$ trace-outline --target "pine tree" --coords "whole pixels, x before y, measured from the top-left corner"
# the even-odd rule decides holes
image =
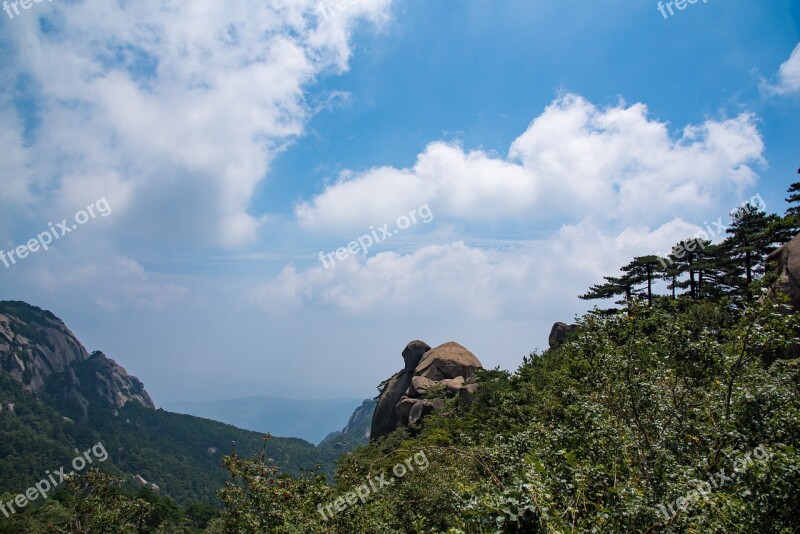
[[[658,257],[654,255],[645,256],[637,257],[621,269],[625,274],[625,278],[631,285],[635,293],[635,286],[646,283],[646,293],[648,305],[652,307],[653,295],[653,281],[657,278],[661,278],[660,274],[665,270],[661,265]]]
[[[697,272],[697,299],[718,299],[730,293],[733,289],[727,283],[726,274],[730,269],[731,259],[724,243],[717,245],[712,245],[710,241],[703,241],[699,249],[694,267]]]
[[[625,295],[625,300],[614,302],[617,304],[626,304],[632,298],[633,292],[633,282],[625,276],[617,277],[604,276],[605,283],[592,286],[587,293],[578,297],[584,300],[602,300],[612,298],[621,295]]]
[[[791,195],[786,200],[791,206],[787,209],[786,214],[787,217],[794,217],[796,218],[800,217],[800,182],[796,182],[791,184],[787,191]],[[798,169],[798,174],[800,174],[800,169]]]
[[[730,258],[732,262],[726,265],[726,283],[730,286],[738,289],[738,293],[749,302],[753,300],[752,283],[764,274],[766,256],[775,249],[776,237],[774,228],[780,219],[775,214],[768,215],[760,211],[754,206],[747,204],[740,210],[730,226],[726,231],[730,236],[726,241],[723,250]]]
[[[673,262],[670,267],[677,270],[678,274],[687,274],[688,278],[683,281],[676,281],[675,287],[689,290],[688,294],[691,299],[698,299],[698,274],[699,268],[698,263],[702,249],[710,244],[709,241],[693,238],[681,241],[674,247],[670,258]]]
[[[663,279],[668,282],[667,288],[671,291],[671,295],[674,301],[677,297],[676,292],[679,283],[678,278],[682,272],[678,264],[672,263],[667,264],[662,262],[660,272]]]
[[[800,182],[795,182],[786,190],[790,195],[786,200],[790,205],[785,214],[778,223],[773,226],[773,231],[775,234],[775,241],[782,243],[787,242],[796,236],[800,233]]]

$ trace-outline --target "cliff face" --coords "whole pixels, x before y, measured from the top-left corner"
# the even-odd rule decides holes
[[[786,294],[790,299],[795,311],[800,311],[800,234],[775,251],[767,257],[767,262],[775,261],[777,265],[777,269],[776,273],[777,279],[771,289],[773,294],[782,293]]]
[[[44,390],[48,378],[55,373],[64,373],[73,365],[87,360],[89,355],[85,349],[63,322],[47,311],[19,302],[0,302],[0,366],[18,381],[22,382],[26,390],[38,393]]]
[[[2,301],[0,305],[0,369],[22,384],[26,390],[38,395],[46,396],[60,403],[65,403],[71,407],[71,414],[81,419],[87,418],[91,401],[99,402],[103,408],[119,409],[129,402],[135,402],[147,408],[156,408],[139,379],[130,375],[114,361],[99,352],[90,355],[84,347],[62,321],[49,312],[22,302]]]
[[[374,411],[377,404],[377,400],[371,399],[365,401],[354,411],[345,427],[340,431],[329,434],[319,445],[320,448],[332,447],[334,450],[343,451],[347,451],[369,442],[372,420]]]
[[[382,389],[373,417],[370,438],[374,440],[387,435],[400,427],[413,428],[427,415],[442,408],[444,400],[440,398],[427,399],[429,391],[438,389],[446,397],[458,397],[467,403],[478,387],[473,377],[476,371],[483,368],[481,362],[467,349],[455,342],[449,342],[432,349],[427,343],[417,340],[409,343],[402,353],[405,364],[405,368],[390,378]]]
[[[353,435],[357,438],[368,441],[370,437],[371,423],[374,411],[377,404],[376,400],[365,400],[354,412],[351,416],[345,428],[341,431],[341,435]]]

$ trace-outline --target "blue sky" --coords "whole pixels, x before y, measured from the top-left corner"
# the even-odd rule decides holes
[[[401,366],[400,351],[417,337],[433,345],[456,339],[488,365],[515,368],[530,349],[545,347],[549,326],[588,309],[576,296],[636,255],[661,251],[758,193],[772,212],[783,212],[785,193],[800,163],[800,1],[699,1],[665,20],[655,2],[395,0],[354,0],[320,17],[321,4],[312,0],[175,5],[145,0],[108,6],[68,1],[37,4],[11,19],[0,12],[0,249],[10,250],[103,197],[113,212],[82,225],[46,252],[40,251],[7,269],[0,265],[0,295],[45,307],[64,318],[91,350],[102,349],[143,380],[157,401],[225,398],[257,394],[315,397],[371,395],[376,385]],[[333,251],[425,204],[434,220],[410,226],[364,254],[353,254],[326,270],[317,253]]]

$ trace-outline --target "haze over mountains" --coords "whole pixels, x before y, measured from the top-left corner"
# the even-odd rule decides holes
[[[185,506],[194,502],[217,503],[217,490],[229,479],[221,459],[233,451],[247,457],[263,451],[284,473],[295,474],[321,467],[323,473],[332,473],[336,458],[369,440],[369,424],[375,401],[291,401],[284,399],[258,398],[206,406],[204,418],[158,410],[142,382],[100,351],[89,352],[71,331],[55,314],[20,301],[0,301],[0,489],[0,493],[22,489],[36,482],[36,476],[70,460],[75,449],[81,450],[102,442],[110,454],[106,467],[115,474],[122,475],[129,490],[145,481]],[[234,420],[250,421],[259,431],[243,430],[227,423]],[[319,447],[292,435],[297,430],[317,443],[328,437]],[[263,441],[266,431],[278,436],[285,431],[285,436]],[[221,422],[214,421],[210,415],[219,414]]]
[[[343,428],[355,409],[361,405],[364,399],[318,399],[302,400],[265,396],[256,396],[236,399],[198,402],[187,401],[167,402],[163,408],[173,412],[192,415],[226,423],[240,428],[282,437],[295,437],[317,444],[332,432]]]

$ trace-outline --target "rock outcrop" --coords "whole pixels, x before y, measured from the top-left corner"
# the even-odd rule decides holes
[[[347,425],[339,432],[339,436],[347,436],[354,435],[358,440],[369,441],[371,428],[369,423],[372,419],[377,402],[371,399],[363,402],[353,413],[349,419]]]
[[[381,393],[373,415],[370,437],[372,439],[389,434],[399,426],[399,419],[396,409],[401,400],[405,396],[414,376],[414,371],[426,352],[430,351],[430,346],[420,340],[409,342],[402,354],[406,367],[389,379]]]
[[[401,426],[414,427],[427,415],[444,406],[444,398],[424,398],[434,390],[440,392],[443,397],[467,396],[477,390],[473,377],[476,371],[482,368],[481,362],[467,349],[455,342],[446,343],[433,349],[421,341],[411,341],[402,353],[405,363],[405,368],[390,378],[382,390],[372,419],[371,440],[387,435]]]
[[[549,344],[552,349],[564,343],[570,335],[577,331],[577,325],[571,325],[561,322],[556,322],[552,328],[549,337]]]
[[[326,437],[319,445],[320,448],[325,448],[331,446],[335,449],[347,451],[368,443],[371,435],[371,425],[377,401],[374,399],[364,400],[360,406],[355,409],[347,424],[341,431],[333,432]]]
[[[108,358],[101,352],[94,352],[84,366],[94,375],[94,391],[107,405],[117,408],[121,408],[129,402],[134,402],[146,407],[155,408],[153,401],[145,390],[143,384],[137,377],[129,375],[125,369],[117,364],[114,360]]]
[[[767,294],[768,297],[773,298],[780,294],[788,295],[791,307],[787,307],[786,313],[800,313],[800,234],[767,257],[767,262],[775,261],[777,265],[775,274],[777,278]],[[800,358],[800,345],[791,345],[780,355],[762,355],[762,361],[766,367],[777,359],[795,359]]]
[[[800,234],[793,239],[775,251],[766,258],[768,262],[775,261],[777,265],[776,273],[777,279],[771,290],[772,294],[782,293],[788,295],[792,305],[795,311],[800,311]]]
[[[14,378],[23,383],[25,389],[34,393],[40,393],[45,387],[45,382],[51,374],[65,372],[73,365],[88,359],[88,353],[65,324],[51,313],[21,302],[0,302],[0,369],[7,371]]]
[[[4,301],[0,303],[0,371],[4,371],[23,385],[24,389],[38,395],[45,395],[59,403],[69,407],[69,414],[81,420],[87,419],[90,402],[97,399],[104,408],[118,409],[131,402],[154,409],[154,405],[141,382],[135,377],[129,375],[126,370],[100,352],[89,353],[60,319],[49,312],[22,302]]]

